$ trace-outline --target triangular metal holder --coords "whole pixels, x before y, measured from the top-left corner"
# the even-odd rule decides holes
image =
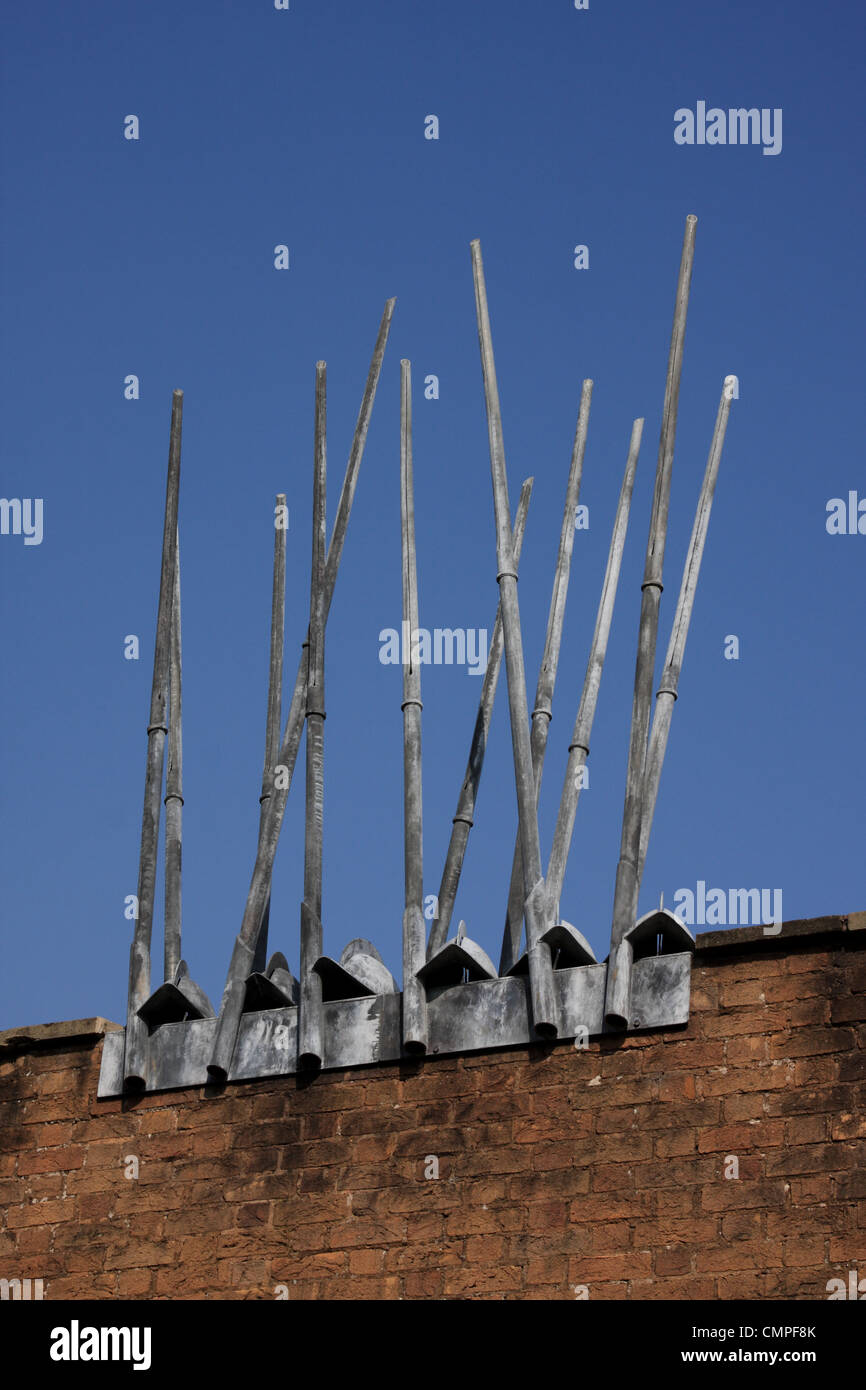
[[[561,921],[543,933],[540,939],[550,947],[554,962],[554,969],[562,969],[597,964],[597,959],[589,943],[582,933],[570,923]],[[528,957],[525,951],[505,974],[508,976],[528,975]]]
[[[450,940],[417,972],[417,976],[428,989],[434,988],[438,990],[452,986],[473,981],[498,978],[498,973],[492,961],[483,948],[465,935],[465,924],[461,922],[456,936]]]
[[[246,978],[246,989],[243,1013],[254,1012],[291,1005],[298,1005],[299,987],[290,970],[285,956],[280,952],[274,952],[271,957],[264,972],[253,972]]]
[[[322,998],[324,1002],[395,993],[399,992],[395,979],[382,960],[375,946],[365,938],[354,938],[344,949],[338,962],[327,956],[320,957],[312,967],[322,980]]]
[[[189,976],[187,964],[182,960],[178,966],[173,980],[160,985],[138,1011],[138,1015],[143,1019],[151,1034],[164,1023],[174,1023],[190,1019],[215,1017],[214,1007],[204,992]]]
[[[632,945],[635,960],[658,955],[667,955],[685,951],[694,951],[696,945],[694,937],[680,917],[668,909],[656,908],[643,915],[626,934],[626,938]]]

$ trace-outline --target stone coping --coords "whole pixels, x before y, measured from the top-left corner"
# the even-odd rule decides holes
[[[27,1051],[60,1043],[85,1040],[93,1040],[109,1032],[123,1030],[121,1025],[100,1017],[82,1019],[24,1026],[0,1031],[0,1050]]]

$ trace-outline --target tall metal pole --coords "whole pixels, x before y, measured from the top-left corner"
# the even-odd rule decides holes
[[[647,757],[642,806],[640,848],[637,872],[638,889],[641,882],[673,712],[693,607],[730,410],[732,377],[727,377],[723,385],[713,435],[684,569],[678,601],[661,682],[656,698]]]
[[[474,822],[475,805],[482,772],[503,650],[502,611],[501,600],[498,605],[466,770],[458,800],[437,900],[437,913],[432,922],[427,951],[427,960],[431,959],[446,943],[470,832]],[[523,482],[513,529],[513,544],[515,567],[519,562],[533,481],[532,477]]]
[[[173,981],[181,959],[182,919],[182,814],[183,800],[182,777],[182,654],[179,541],[176,535],[176,559],[171,623],[168,758],[166,770],[165,815],[166,830],[164,952],[164,981]]]
[[[421,734],[422,712],[420,664],[416,647],[419,621],[415,527],[412,440],[411,363],[404,358],[401,362],[401,430],[400,447],[403,656],[402,709],[403,714],[404,872],[405,899],[402,928],[403,962],[402,1028],[404,1049],[418,1053],[426,1052],[428,1035],[426,992],[416,973],[424,966],[426,937],[423,913],[423,862]]]
[[[130,955],[127,1022],[124,1043],[124,1085],[137,1090],[145,1086],[147,1027],[138,1012],[150,995],[151,943],[165,741],[167,736],[166,707],[169,690],[171,620],[176,552],[182,425],[183,391],[173,391],[159,596],[150,708],[137,898],[138,909]]]
[[[286,495],[281,493],[276,496],[274,515],[274,545],[268,688],[265,748],[260,806],[259,841],[262,835],[266,819],[266,805],[274,791],[274,772],[279,756],[285,632],[286,528],[275,523],[282,518],[286,503]],[[269,892],[266,904],[252,969],[261,972],[266,968],[267,957],[270,897]]]
[[[626,467],[619,498],[602,589],[581,698],[568,753],[568,760],[549,862],[545,880],[549,914],[555,922],[559,917],[559,905],[582,782],[581,771],[587,760],[618,585],[644,420],[638,418],[633,424]]]
[[[298,1052],[300,1064],[321,1065],[324,1058],[322,1027],[322,982],[314,967],[323,952],[322,905],[323,789],[323,735],[325,715],[324,668],[325,603],[324,580],[326,546],[326,363],[319,361],[316,366],[313,515],[309,637],[309,668],[306,705],[306,791],[304,891],[301,913],[301,979]]]
[[[696,217],[690,214],[686,219],[669,356],[656,477],[644,575],[620,855],[617,869],[605,998],[605,1022],[610,1029],[621,1030],[628,1027],[632,953],[624,935],[635,924],[638,901],[637,865],[639,856],[641,807],[661,591],[683,348],[695,243]]]
[[[257,941],[270,888],[273,865],[305,717],[308,658],[308,646],[304,642],[295,685],[281,745],[274,784],[274,794],[268,801],[240,931],[236,939],[221,1004],[208,1071],[212,1081],[225,1080],[229,1072],[242,1013],[246,978],[253,965]],[[374,400],[396,299],[386,301],[370,366],[345,474],[328,552],[324,584],[324,615],[327,620],[343,548]]]
[[[593,384],[591,379],[583,381],[579,413],[572,453],[550,606],[542,659],[531,718],[531,748],[536,807],[539,799],[547,741],[552,714],[552,704],[557,672],[575,531],[575,514],[580,492]],[[500,960],[500,975],[506,974],[518,959],[523,923],[522,865],[519,833],[513,854],[512,869]]]
[[[555,1037],[559,1029],[550,948],[539,939],[544,928],[544,891],[530,737],[524,663],[517,591],[517,571],[514,559],[502,427],[480,243],[477,239],[471,243],[477,316],[487,416],[497,538],[497,562],[501,604],[521,846],[532,1016],[537,1034]]]

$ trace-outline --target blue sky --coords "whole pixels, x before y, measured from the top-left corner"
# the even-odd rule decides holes
[[[866,491],[860,424],[864,362],[863,17],[850,3],[699,6],[681,3],[443,3],[226,3],[6,5],[2,24],[1,495],[44,499],[43,543],[2,535],[2,958],[0,1027],[100,1014],[123,1021],[130,931],[123,899],[135,893],[171,390],[186,391],[180,509],[184,624],[184,951],[193,975],[218,1004],[254,861],[264,730],[274,494],[288,494],[287,692],[308,616],[314,366],[327,360],[331,522],[382,305],[398,300],[327,635],[324,929],[328,952],[368,935],[399,977],[402,894],[401,670],[379,663],[379,630],[400,624],[399,358],[411,358],[421,625],[492,629],[497,597],[492,498],[468,244],[482,238],[513,507],[522,478],[536,476],[519,582],[530,704],[539,666],[581,379],[595,380],[582,493],[591,524],[577,535],[539,822],[547,859],[633,417],[647,417],[621,585],[561,911],[605,957],[618,852],[640,592],[676,276],[686,213],[699,216],[675,461],[658,658],[660,670],[723,376],[737,374],[741,397],[734,402],[641,897],[642,911],[683,886],[782,888],[785,919],[863,909],[865,535],[828,535],[827,501]],[[498,959],[516,817],[504,672],[457,911],[476,940]],[[481,683],[458,666],[423,667],[425,892],[436,893]],[[675,145],[674,111],[697,105],[782,109],[784,147]],[[303,847],[303,775],[295,778],[274,876],[271,940],[297,970]],[[161,877],[152,955],[162,958]],[[141,660],[124,660],[125,635],[140,636]],[[290,270],[274,269],[274,245],[290,247]],[[423,378],[439,375],[440,399],[424,400]],[[123,399],[127,374],[140,377],[140,400]],[[589,269],[574,270],[574,245],[589,246]],[[740,660],[724,659],[726,635],[740,637]],[[123,139],[126,115],[139,116],[140,139]],[[423,138],[427,115],[439,116],[439,140]]]

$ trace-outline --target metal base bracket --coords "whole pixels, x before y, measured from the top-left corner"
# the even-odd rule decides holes
[[[529,978],[514,975],[498,979],[481,979],[447,988],[428,1002],[429,1054],[442,1056],[540,1042],[530,1021]],[[405,1055],[401,1043],[401,993],[387,993],[349,999],[336,999],[323,1003],[324,1070],[400,1061]],[[150,1092],[206,1085],[217,1019],[201,1018],[161,1024],[147,1040],[146,1089]],[[289,1005],[243,1014],[229,1082],[292,1074],[298,1072],[297,1007]],[[661,1029],[688,1023],[692,953],[685,951],[635,960],[632,975],[632,1028]],[[607,964],[602,963],[557,970],[554,975],[558,1009],[558,1042],[602,1034]],[[123,1093],[124,1031],[105,1035],[98,1093],[99,1098],[115,1097]]]

